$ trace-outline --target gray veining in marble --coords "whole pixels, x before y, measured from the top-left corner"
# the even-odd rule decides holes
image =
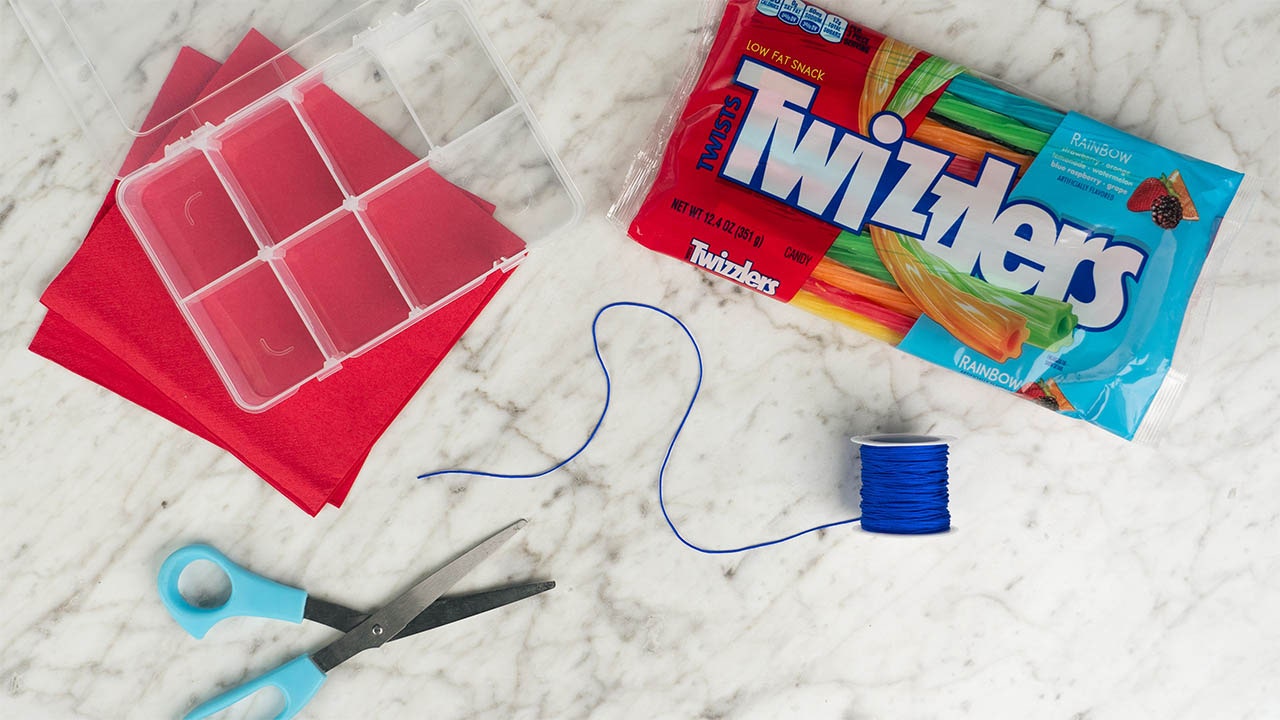
[[[154,574],[167,551],[192,540],[210,541],[252,568],[356,607],[376,606],[423,571],[519,516],[533,520],[514,543],[466,581],[471,587],[537,576],[557,579],[558,589],[536,600],[363,655],[338,670],[304,717],[451,718],[1280,718],[1280,446],[1275,399],[1280,395],[1280,195],[1280,5],[1270,1],[832,0],[831,7],[858,21],[1174,148],[1271,179],[1247,229],[1225,256],[1192,383],[1158,447],[1132,446],[642,249],[603,219],[633,154],[665,103],[702,13],[696,1],[473,0],[477,11],[588,201],[587,220],[531,257],[374,449],[346,507],[309,519],[223,452],[25,350],[43,314],[36,298],[74,251],[109,184],[9,7],[0,9],[0,521],[0,718],[175,718],[219,688],[265,670],[333,636],[322,628],[245,620],[225,624],[197,643],[170,621],[155,595]],[[848,483],[849,435],[882,429],[954,434],[951,534],[907,539],[840,529],[746,557],[705,558],[672,539],[656,507],[655,473],[696,371],[683,337],[659,317],[618,311],[601,324],[616,400],[596,444],[569,468],[539,481],[413,479],[418,472],[456,464],[510,472],[538,468],[576,448],[596,418],[604,393],[586,331],[597,307],[621,298],[657,303],[682,317],[700,338],[708,381],[668,475],[672,514],[692,540],[714,545],[746,542],[857,513]]]

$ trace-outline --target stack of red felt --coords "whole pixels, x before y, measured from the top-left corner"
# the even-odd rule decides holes
[[[224,448],[304,510],[314,515],[326,504],[341,505],[372,446],[503,283],[507,275],[496,274],[463,297],[368,352],[322,382],[307,383],[296,394],[262,413],[250,414],[237,407],[115,204],[114,187],[105,201],[80,249],[40,299],[49,310],[30,349]],[[133,146],[126,168],[159,158],[164,146],[204,123],[217,123],[303,70],[263,36],[251,31],[222,65],[190,48],[182,49],[150,113],[149,126],[204,100],[164,137],[143,138]],[[411,208],[447,208],[447,214],[432,219],[438,226],[467,233],[459,246],[488,246],[507,258],[524,244],[491,216],[492,207],[428,172],[418,174]],[[333,130],[348,173],[382,179],[418,160],[336,94],[319,119]]]

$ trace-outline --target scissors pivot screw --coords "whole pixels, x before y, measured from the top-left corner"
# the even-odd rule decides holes
[[[372,626],[371,631],[374,636],[381,636],[384,632],[384,628],[380,625],[376,624]]]

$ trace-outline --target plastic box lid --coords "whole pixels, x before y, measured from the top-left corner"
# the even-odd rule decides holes
[[[515,84],[462,0],[337,2],[323,4],[254,0],[184,3],[160,0],[11,0],[26,29],[104,161],[120,168],[119,206],[236,403],[250,412],[263,411],[466,293],[494,272],[509,270],[537,243],[579,220],[583,203]],[[223,59],[253,29],[286,50],[196,103],[166,117],[147,117],[164,81],[184,45]],[[128,152],[138,138],[165,139],[164,156],[157,160]],[[373,123],[382,141],[369,148],[368,132],[353,142],[346,117]],[[228,96],[259,98],[222,121],[216,110]],[[370,168],[360,155],[385,150],[390,142],[399,161]]]

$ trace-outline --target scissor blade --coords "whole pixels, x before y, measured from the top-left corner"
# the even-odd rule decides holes
[[[369,614],[352,609],[344,605],[323,600],[309,595],[304,606],[304,619],[319,623],[343,632],[349,632],[367,619]]]
[[[427,608],[469,572],[527,524],[527,520],[520,520],[487,539],[423,580],[377,611],[343,636],[311,656],[317,667],[325,673],[364,650],[379,647],[400,634],[414,618]]]
[[[522,600],[553,589],[556,584],[552,581],[547,581],[503,588],[459,596],[441,597],[419,615],[393,639],[398,640]],[[305,618],[344,632],[352,630],[367,619],[369,614],[360,612],[339,604],[309,597],[306,604]]]
[[[553,589],[556,584],[552,581],[517,586],[486,592],[454,597],[441,598],[421,613],[393,639],[398,640],[429,630],[499,608]]]

